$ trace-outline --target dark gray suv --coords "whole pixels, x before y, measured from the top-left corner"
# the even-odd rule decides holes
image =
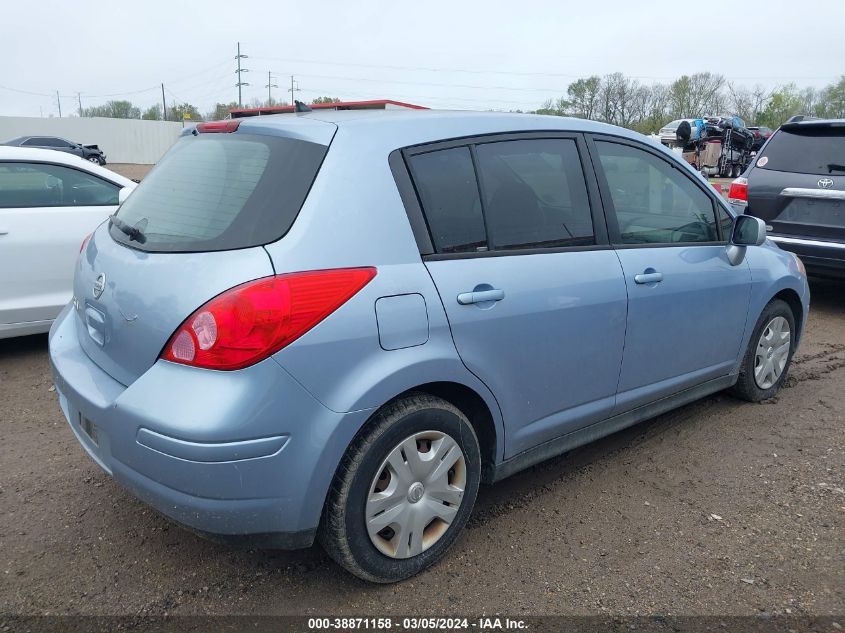
[[[742,177],[735,180],[730,187],[729,200],[736,208],[766,221],[770,240],[800,256],[810,274],[819,276],[845,278],[845,119],[826,120],[795,117],[776,131],[760,151],[755,161]]]

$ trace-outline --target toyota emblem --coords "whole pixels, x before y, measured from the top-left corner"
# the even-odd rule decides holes
[[[830,178],[823,178],[818,180],[818,187],[825,189],[829,189],[834,186],[834,181]]]

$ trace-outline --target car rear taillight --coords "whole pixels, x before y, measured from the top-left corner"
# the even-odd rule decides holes
[[[198,133],[231,133],[236,131],[240,124],[241,120],[225,120],[223,121],[215,121],[198,123],[196,129]]]
[[[376,274],[376,269],[368,267],[314,271],[284,274],[260,279],[240,285],[222,293],[199,308],[176,330],[164,348],[160,358],[173,362],[210,369],[227,370],[241,369],[264,359],[286,346],[307,332],[336,310],[364,287]]]
[[[729,189],[728,198],[728,202],[734,204],[747,205],[748,201],[748,182],[746,177],[740,177],[732,181]]]
[[[84,251],[90,240],[93,234],[94,233],[89,233],[84,239],[81,244],[79,252],[80,254]]]

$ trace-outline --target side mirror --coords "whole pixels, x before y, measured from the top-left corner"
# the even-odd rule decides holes
[[[747,215],[739,215],[734,222],[730,242],[727,247],[726,252],[727,257],[731,265],[737,266],[743,262],[746,253],[747,246],[758,246],[763,244],[766,239],[766,226],[764,222],[758,218]]]
[[[734,224],[731,239],[732,244],[738,246],[760,246],[765,242],[767,234],[765,222],[759,218],[747,215],[741,215],[736,218]]]
[[[118,205],[122,205],[133,191],[134,190],[128,187],[124,187],[120,189],[118,197]]]

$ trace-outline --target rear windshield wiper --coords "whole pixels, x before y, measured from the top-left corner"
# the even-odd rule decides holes
[[[131,241],[136,241],[142,244],[146,242],[146,237],[141,229],[135,226],[130,225],[119,218],[114,214],[109,217],[111,224],[115,226],[119,230],[129,237]]]
[[[827,167],[829,171],[829,173],[833,173],[835,171],[845,172],[845,165],[832,164],[828,164]]]

